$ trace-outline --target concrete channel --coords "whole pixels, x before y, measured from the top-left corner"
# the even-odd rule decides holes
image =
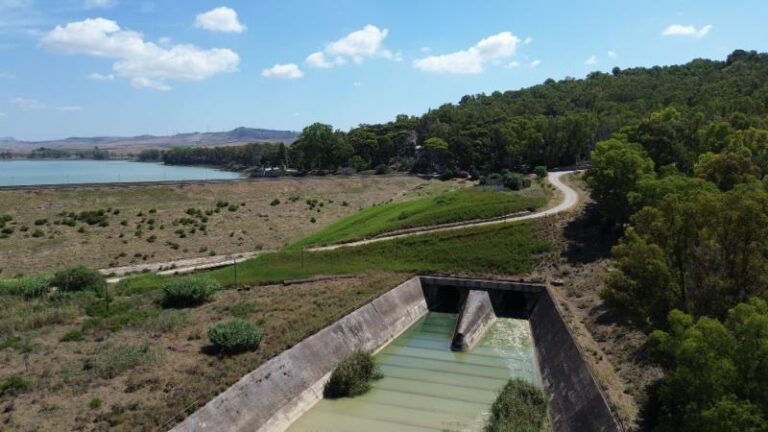
[[[490,335],[502,322],[518,326],[522,323],[532,343],[528,351],[523,350],[522,374],[543,387],[549,399],[550,426],[554,432],[619,431],[608,405],[546,286],[507,281],[423,276],[410,279],[257,368],[176,426],[171,431],[274,431],[325,430],[319,424],[333,425],[339,415],[350,417],[350,412],[359,413],[351,430],[442,430],[440,415],[450,422],[459,412],[470,418],[476,415],[466,407],[473,404],[486,411],[493,399],[492,388],[477,388],[484,379],[494,386],[517,373],[503,368],[505,358],[493,359],[487,353],[501,353]],[[357,348],[376,352],[384,368],[397,369],[397,376],[386,378],[366,396],[374,404],[387,405],[386,409],[377,408],[374,413],[361,400],[333,406],[322,399],[322,389],[336,363]],[[425,404],[415,423],[398,423],[404,415],[400,408],[418,409],[418,403]],[[443,402],[428,401],[430,385],[441,395],[452,388],[459,393]],[[437,378],[423,376],[432,369],[423,361],[440,362],[442,370]],[[394,393],[402,406],[402,394],[412,395],[406,407],[399,407],[386,395]],[[477,366],[501,375],[475,379]],[[311,429],[301,429],[302,423],[314,423]],[[457,423],[460,430],[469,430],[464,423]]]

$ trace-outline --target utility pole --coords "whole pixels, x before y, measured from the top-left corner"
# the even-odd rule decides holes
[[[236,255],[234,258],[233,256],[233,261],[234,277],[234,281],[235,289],[238,289],[239,287],[237,281],[237,260]]]

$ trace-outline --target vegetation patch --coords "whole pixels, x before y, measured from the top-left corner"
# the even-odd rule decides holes
[[[18,375],[12,375],[0,381],[0,396],[15,396],[19,394],[23,393],[29,390],[31,386],[30,381]]]
[[[218,323],[210,327],[208,331],[208,337],[213,347],[219,352],[226,354],[233,354],[256,349],[261,341],[263,336],[262,330],[254,323],[239,319]]]
[[[541,389],[522,379],[516,378],[506,383],[491,408],[491,415],[485,428],[485,432],[546,432],[547,402]]]
[[[100,378],[109,379],[113,378],[126,371],[137,367],[146,363],[157,359],[158,355],[151,349],[149,345],[117,345],[115,346],[106,346],[102,348],[92,357],[84,362],[83,369],[93,373]]]
[[[0,295],[15,295],[28,299],[41,297],[46,294],[51,283],[52,277],[44,274],[39,274],[30,276],[13,279],[0,279]]]
[[[334,369],[329,380],[325,385],[323,394],[325,398],[332,399],[336,399],[346,397],[354,397],[367,393],[370,389],[371,381],[382,378],[382,375],[376,366],[374,359],[371,353],[361,350],[357,350],[341,360]]]

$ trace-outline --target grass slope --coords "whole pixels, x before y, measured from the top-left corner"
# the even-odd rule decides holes
[[[416,236],[328,251],[312,252],[290,249],[262,255],[237,265],[237,285],[259,284],[322,275],[357,274],[372,271],[419,273],[439,273],[489,275],[517,275],[529,272],[532,268],[535,255],[549,250],[550,244],[534,237],[531,222],[514,223],[464,229]],[[119,289],[129,292],[144,291],[148,285],[159,284],[158,275],[142,275],[121,281]],[[235,268],[231,266],[206,273],[226,286],[235,285]]]
[[[404,202],[385,204],[368,208],[328,226],[291,245],[292,249],[308,246],[345,242],[366,238],[387,232],[403,229],[494,217],[529,209],[539,208],[547,203],[549,197],[548,190],[537,185],[522,192],[498,191],[491,188],[474,188],[444,193],[437,195]]]

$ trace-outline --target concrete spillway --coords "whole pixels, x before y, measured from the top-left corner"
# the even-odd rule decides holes
[[[476,430],[505,379],[521,376],[540,383],[549,397],[550,425],[555,432],[597,431],[614,432],[618,429],[607,404],[545,286],[501,281],[431,277],[417,277],[406,282],[307,339],[256,369],[175,427],[173,431],[232,431],[415,430]],[[385,376],[370,393],[358,398],[333,402],[322,400],[322,388],[336,363],[357,348],[377,352]],[[521,351],[503,323],[523,323],[533,344]],[[467,352],[452,352],[449,348],[456,339]],[[400,424],[403,418],[409,419],[409,424]],[[341,424],[351,424],[350,428],[342,429]]]

